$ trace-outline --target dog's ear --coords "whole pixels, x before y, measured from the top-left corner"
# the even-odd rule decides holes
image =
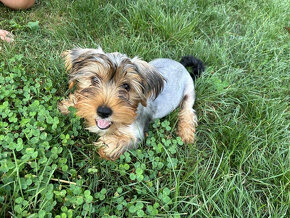
[[[139,58],[136,57],[132,59],[132,61],[135,65],[137,68],[138,72],[142,79],[142,90],[143,92],[141,96],[141,104],[146,107],[147,103],[147,99],[150,97],[157,98],[164,86],[164,79],[162,75],[152,66],[145,61],[139,59]]]
[[[88,49],[76,48],[71,50],[67,50],[62,53],[62,57],[64,58],[66,70],[68,71],[72,69],[74,64],[78,58],[86,53],[89,54],[104,54],[104,52],[101,47],[96,48],[98,49]],[[69,89],[72,89],[74,86],[74,80],[70,80],[69,87]]]
[[[72,67],[75,60],[76,60],[82,55],[86,53],[91,54],[104,54],[104,52],[101,47],[96,48],[98,49],[88,49],[76,48],[71,50],[67,50],[62,53],[62,57],[64,58],[65,62],[65,66],[67,70],[70,70]]]

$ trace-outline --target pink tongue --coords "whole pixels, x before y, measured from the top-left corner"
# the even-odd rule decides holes
[[[106,120],[100,119],[98,121],[97,119],[97,124],[99,128],[103,129],[107,128],[110,124],[110,122]]]

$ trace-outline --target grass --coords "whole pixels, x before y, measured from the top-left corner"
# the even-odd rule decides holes
[[[175,1],[171,0],[149,1],[61,1],[52,0],[38,2],[32,9],[25,11],[13,11],[0,5],[0,27],[13,32],[16,42],[9,44],[0,42],[0,145],[0,216],[31,217],[97,217],[101,216],[152,217],[166,216],[171,217],[288,217],[290,201],[289,183],[290,179],[289,150],[289,34],[284,27],[289,26],[289,2],[285,0],[271,0],[249,1],[242,0],[224,1]],[[100,160],[91,143],[98,137],[85,131],[82,121],[72,115],[64,117],[56,109],[57,101],[67,95],[67,78],[61,57],[61,51],[75,47],[95,47],[100,44],[106,52],[120,51],[131,56],[138,56],[148,61],[159,56],[179,60],[183,55],[192,54],[205,61],[208,70],[196,81],[197,101],[195,106],[199,119],[196,144],[184,146],[175,134],[177,112],[153,124],[143,145],[137,150],[125,153],[116,163]]]

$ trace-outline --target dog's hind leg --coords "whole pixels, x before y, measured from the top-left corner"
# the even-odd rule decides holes
[[[183,99],[181,103],[181,109],[179,113],[178,130],[178,134],[182,139],[184,143],[193,143],[194,141],[196,128],[197,126],[197,118],[195,110],[192,108],[194,104],[195,98],[195,94],[194,85],[192,79],[188,79],[186,84],[185,86],[184,95]],[[193,72],[193,79],[194,79],[202,73],[205,69],[204,63],[200,60],[196,58],[193,56],[185,56],[181,59],[180,63],[185,67],[191,67]]]
[[[194,109],[192,108],[194,104],[195,98],[194,90],[193,85],[189,88],[190,91],[185,92],[185,94],[181,103],[180,108],[181,106],[180,111],[178,117],[178,127],[177,132],[178,134],[181,138],[183,142],[187,144],[192,143],[194,142],[195,134],[197,123],[197,117]]]

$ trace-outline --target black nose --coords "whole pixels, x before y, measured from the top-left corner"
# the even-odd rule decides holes
[[[99,106],[97,109],[97,114],[102,118],[106,118],[110,116],[111,114],[112,116],[112,110],[109,108],[105,106]]]

